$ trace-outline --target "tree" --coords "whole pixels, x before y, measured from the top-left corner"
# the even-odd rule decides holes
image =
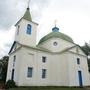
[[[6,80],[7,70],[9,57],[8,56],[4,56],[0,61],[0,74],[1,80],[5,82]]]
[[[86,55],[89,55],[90,53],[90,45],[87,43],[86,42],[84,46],[82,46],[82,50],[84,51]]]
[[[87,56],[89,56],[90,54],[90,44],[89,43],[85,43],[85,45],[81,47],[83,51],[84,51]],[[87,58],[89,70],[90,73],[90,58]]]

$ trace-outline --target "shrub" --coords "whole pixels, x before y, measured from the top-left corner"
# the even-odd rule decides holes
[[[14,81],[15,80],[8,80],[5,85],[5,87],[6,89],[11,88],[17,87],[16,86],[16,85]]]

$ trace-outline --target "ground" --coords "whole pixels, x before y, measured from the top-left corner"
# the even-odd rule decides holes
[[[17,88],[13,88],[8,90],[90,90],[90,88],[74,88],[62,87],[21,87]]]

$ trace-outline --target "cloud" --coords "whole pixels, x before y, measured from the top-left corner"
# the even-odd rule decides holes
[[[28,4],[28,0],[4,0],[0,1],[0,52],[1,50],[0,54],[0,58],[1,57],[8,53],[12,44],[14,40],[15,31],[15,27],[11,27],[12,25],[16,25],[15,24],[24,14],[26,10]],[[45,7],[47,7],[48,3],[48,0],[43,0],[45,1],[39,0],[31,0],[30,3],[30,9],[32,10],[31,14],[32,12],[32,16],[34,19],[41,16],[42,12]]]
[[[30,4],[31,14],[34,20],[39,22],[42,16],[42,12],[43,13],[45,8],[48,8],[49,4],[51,0],[31,0]]]
[[[17,22],[19,18],[23,15],[27,4],[27,0],[4,0],[0,1],[0,21],[3,21],[1,22],[0,23],[0,29],[5,29],[9,28],[16,23],[16,20]],[[26,3],[25,4],[25,2],[26,2]]]
[[[90,0],[30,0],[30,10],[33,20],[39,23],[38,31],[38,35],[39,39],[45,35],[45,34],[49,33],[54,25],[54,20],[57,19],[58,21],[58,26],[60,27],[60,31],[65,33],[72,37],[75,41],[81,44],[81,43],[85,41],[89,41],[90,37],[89,33],[90,27],[89,28],[90,18]],[[28,4],[28,0],[1,0],[0,3],[0,49],[1,53],[0,56],[7,54],[14,40],[15,28],[13,27],[11,28],[12,25],[16,25],[15,24],[24,14],[26,10]],[[82,35],[80,37],[78,33],[82,33]]]
[[[5,29],[9,28],[17,22],[24,14],[26,10],[28,4],[28,0],[4,0],[0,1],[0,21],[3,21],[1,22],[0,23],[0,29]],[[30,3],[30,5],[32,16],[34,19],[41,16],[42,15],[40,15],[45,7],[47,7],[48,3],[48,0],[43,0],[45,1],[39,0],[31,0]]]
[[[8,30],[0,30],[0,58],[4,56],[5,55],[7,55],[9,51],[14,40],[15,32],[15,27],[12,27]]]

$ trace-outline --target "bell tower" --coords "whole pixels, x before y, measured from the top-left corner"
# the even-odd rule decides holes
[[[25,13],[21,19],[17,22],[15,26],[16,26],[16,32],[15,37],[15,41],[20,43],[21,44],[29,46],[36,46],[36,36],[37,32],[36,34],[37,30],[37,26],[38,24],[34,22],[33,22],[31,17],[29,5],[30,0],[29,0],[28,5],[28,6]]]

